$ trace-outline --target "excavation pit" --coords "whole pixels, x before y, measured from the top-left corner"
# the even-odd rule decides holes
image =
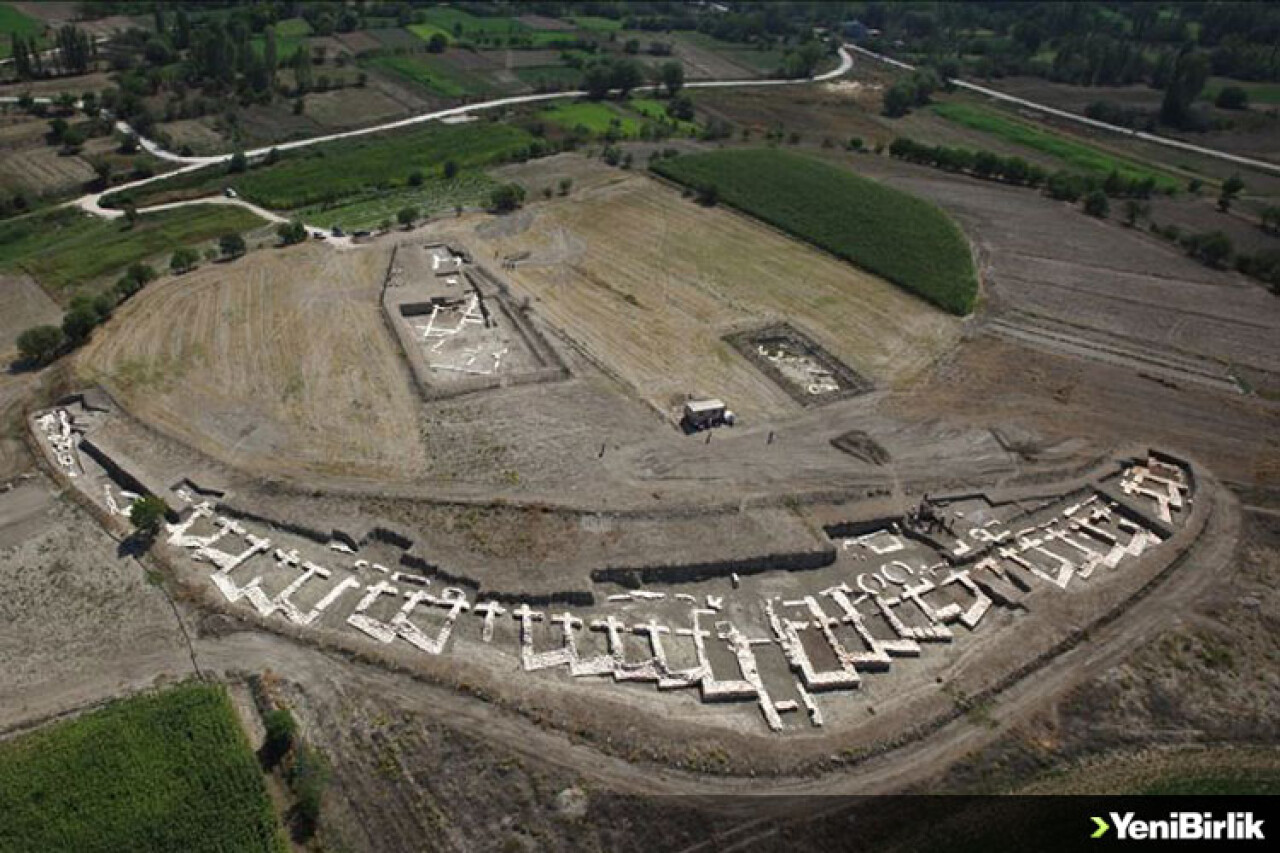
[[[804,407],[819,405],[869,392],[873,387],[870,382],[836,358],[822,346],[792,326],[784,323],[728,336],[724,339]]]

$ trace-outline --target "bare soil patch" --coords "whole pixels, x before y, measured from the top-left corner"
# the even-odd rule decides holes
[[[698,207],[656,181],[573,157],[560,159],[564,167],[577,160],[575,187],[570,199],[531,205],[508,233],[494,232],[488,243],[499,257],[524,256],[507,274],[520,289],[534,297],[536,309],[660,412],[667,413],[689,396],[719,396],[746,419],[760,420],[796,411],[787,393],[761,374],[722,339],[724,335],[784,318],[861,374],[890,385],[915,373],[957,339],[958,323],[884,281],[824,255],[730,211]],[[500,170],[504,178],[526,181],[535,192],[546,174],[541,165]]]
[[[284,459],[304,467],[341,474],[352,466],[401,477],[422,465],[423,452],[418,433],[417,404],[404,365],[378,311],[377,296],[388,255],[385,251],[338,252],[313,244],[286,250],[255,252],[230,266],[210,265],[193,274],[152,285],[139,297],[130,301],[81,354],[79,363],[89,376],[99,379],[135,413],[196,445],[249,468],[276,467]]]
[[[0,276],[0,361],[8,361],[8,357],[15,354],[17,337],[26,329],[36,325],[61,323],[62,310],[30,277],[23,275],[11,276]]]

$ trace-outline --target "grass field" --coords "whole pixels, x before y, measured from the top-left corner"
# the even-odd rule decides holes
[[[483,94],[494,91],[494,87],[482,77],[454,66],[445,59],[434,55],[411,54],[407,55],[382,55],[366,59],[362,62],[370,68],[397,76],[443,97],[462,97],[475,94]]]
[[[24,14],[9,4],[0,4],[0,58],[7,58],[12,55],[12,37],[16,35],[26,38],[33,36],[40,36],[43,32],[44,27],[40,22]]]
[[[361,229],[375,229],[386,220],[396,221],[396,214],[407,206],[416,206],[423,217],[430,217],[453,211],[458,206],[469,208],[483,206],[496,183],[478,169],[461,173],[451,181],[440,178],[425,180],[420,187],[407,187],[397,190],[372,192],[336,205],[313,205],[296,210],[297,216],[306,222],[326,227],[338,225],[349,231]]]
[[[637,98],[633,97],[626,103],[629,109],[653,121],[672,124],[680,134],[695,135],[699,129],[698,124],[693,121],[672,119],[666,112],[667,102],[651,98]]]
[[[990,134],[1008,142],[1023,146],[1059,159],[1066,165],[1098,177],[1104,177],[1114,170],[1127,179],[1141,180],[1151,178],[1159,188],[1180,188],[1182,182],[1164,172],[1148,168],[1139,163],[1116,156],[1090,145],[1004,115],[994,110],[974,105],[954,102],[935,104],[932,109],[937,115],[968,128]]]
[[[170,252],[179,247],[215,239],[228,232],[241,232],[263,225],[263,220],[241,208],[226,206],[197,206],[143,215],[131,229],[121,222],[99,219],[65,208],[0,223],[0,267],[24,269],[48,288],[59,290],[83,285],[101,277],[115,274],[134,262]]]
[[[310,25],[303,19],[297,18],[283,20],[274,24],[276,36],[278,62],[283,65],[293,56],[300,47],[307,47],[307,38],[311,32]],[[259,35],[251,38],[251,44],[260,55],[265,49],[265,36]]]
[[[803,156],[771,149],[750,149],[688,155],[662,161],[656,168],[659,173],[689,186],[715,185],[721,200],[795,236],[808,241],[894,283],[951,312],[965,315],[973,309],[978,283],[968,246],[958,227],[938,208],[923,200],[827,164]]]
[[[1280,104],[1280,83],[1269,83],[1241,81],[1220,77],[1211,77],[1202,94],[1202,100],[1213,101],[1221,90],[1228,86],[1237,86],[1244,89],[1248,94],[1250,104],[1273,105]]]
[[[0,849],[39,851],[67,850],[88,851],[283,851],[287,848],[264,784],[263,775],[239,725],[223,687],[195,684],[117,702],[102,710],[0,744]]]
[[[640,128],[640,121],[633,116],[627,115],[612,105],[599,102],[584,101],[571,103],[559,104],[541,110],[538,115],[544,120],[569,130],[573,130],[580,126],[595,134],[605,134],[616,120],[620,135],[630,137],[637,135]]]

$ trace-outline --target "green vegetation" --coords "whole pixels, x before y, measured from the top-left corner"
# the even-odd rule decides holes
[[[1272,795],[1280,794],[1280,770],[1268,768],[1243,768],[1235,772],[1227,771],[1209,772],[1205,771],[1189,774],[1179,773],[1160,778],[1145,785],[1139,793],[1145,795],[1218,795],[1227,796]]]
[[[387,191],[374,190],[336,204],[316,204],[296,210],[294,214],[311,224],[326,227],[339,226],[348,231],[377,229],[385,220],[394,219],[398,211],[408,206],[414,206],[425,219],[452,211],[458,207],[474,208],[483,206],[496,184],[480,170],[474,169],[459,174],[453,179],[428,178],[419,186]]]
[[[589,32],[607,33],[621,30],[623,25],[622,20],[595,16],[574,16],[567,19],[578,29]]]
[[[240,729],[224,688],[194,683],[163,692],[117,702],[102,710],[0,744],[0,850],[283,851],[286,847],[268,797],[261,770]]]
[[[673,118],[667,113],[668,102],[650,98],[632,98],[627,103],[628,108],[650,120],[662,123],[669,123],[675,128],[677,133],[683,135],[696,135],[699,130],[698,124],[693,121]]]
[[[1049,155],[1089,174],[1103,178],[1114,171],[1127,180],[1139,181],[1149,178],[1155,181],[1156,187],[1163,190],[1178,188],[1180,182],[1171,175],[1113,155],[1090,145],[1003,115],[991,109],[963,103],[950,102],[933,105],[932,110],[949,121]]]
[[[226,206],[196,206],[140,215],[132,226],[122,222],[97,219],[74,210],[63,208],[0,223],[0,268],[22,268],[47,287],[58,289],[81,285],[100,277],[114,274],[141,260],[184,246],[215,239],[226,233],[246,231],[264,224],[257,216],[241,208]]]
[[[486,165],[525,150],[534,138],[525,131],[509,125],[485,122],[459,125],[431,124],[400,134],[371,136],[315,147],[303,156],[283,159],[274,166],[253,169],[231,182],[246,197],[273,209],[290,209],[346,199],[374,189],[384,190],[403,183],[415,169],[429,173],[438,170],[448,158],[463,168]]]
[[[235,176],[215,167],[157,182],[130,193],[108,195],[106,202],[114,206],[151,204],[211,194],[231,185],[244,197],[271,209],[290,210],[358,201],[402,187],[413,172],[438,173],[443,163],[452,158],[461,168],[482,167],[501,160],[526,156],[537,141],[528,132],[510,125],[482,121],[459,125],[430,123],[392,134],[377,134],[319,145],[296,152],[283,152],[273,164],[265,162]]]
[[[459,97],[496,92],[499,88],[482,76],[465,71],[438,55],[426,54],[409,54],[405,55],[380,55],[362,60],[364,66],[398,76],[443,97]]]
[[[514,71],[516,77],[524,83],[537,89],[555,90],[560,89],[576,89],[581,86],[583,74],[581,70],[562,65],[549,65],[521,68]]]
[[[24,14],[9,4],[0,4],[0,58],[8,58],[12,53],[12,38],[16,36],[26,39],[36,38],[42,35],[44,27],[40,22]]]
[[[639,134],[640,122],[635,117],[627,115],[611,104],[585,101],[559,104],[543,109],[539,114],[540,118],[568,130],[574,130],[581,126],[595,135],[606,135],[613,126],[618,137],[633,137]]]
[[[814,159],[774,149],[725,150],[658,161],[653,168],[661,174],[716,198],[889,280],[955,314],[965,314],[972,310],[978,285],[968,245],[956,225],[933,204]]]
[[[1250,103],[1274,105],[1280,104],[1280,83],[1254,82],[1238,81],[1220,77],[1211,77],[1201,96],[1207,100],[1216,100],[1223,89],[1230,87],[1236,87],[1244,90]]]

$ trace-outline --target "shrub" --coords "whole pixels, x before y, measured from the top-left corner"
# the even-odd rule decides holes
[[[1085,196],[1083,207],[1084,212],[1088,215],[1098,218],[1107,218],[1109,211],[1109,204],[1107,196],[1102,190],[1095,189]]]
[[[1248,107],[1248,92],[1240,86],[1226,86],[1219,91],[1215,100],[1215,105],[1220,108],[1231,110],[1242,110]]]

